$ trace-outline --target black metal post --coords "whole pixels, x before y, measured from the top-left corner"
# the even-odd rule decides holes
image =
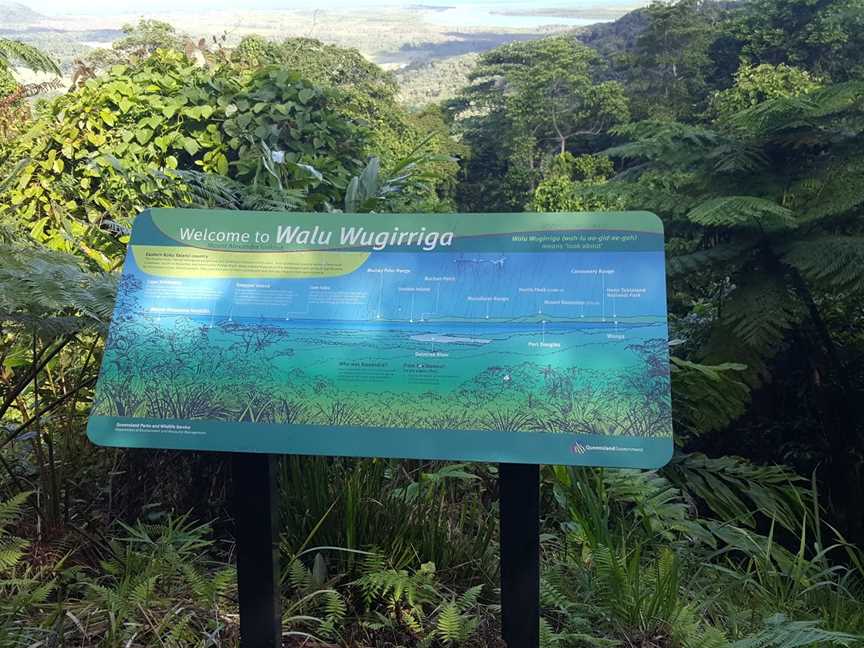
[[[281,648],[281,606],[279,586],[276,478],[275,456],[253,453],[236,453],[233,457],[233,499],[237,560],[241,648]]]
[[[540,572],[539,537],[540,531],[539,466],[534,464],[503,464],[499,465],[502,629],[502,636],[508,648],[539,648],[539,602]]]

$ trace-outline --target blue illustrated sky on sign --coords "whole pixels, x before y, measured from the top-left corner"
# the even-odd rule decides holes
[[[639,317],[665,321],[666,302],[662,252],[621,252],[577,254],[485,253],[420,253],[374,253],[357,271],[343,277],[304,279],[230,279],[164,278],[143,274],[129,257],[126,272],[134,271],[141,279],[144,288],[139,297],[141,309],[152,314],[187,315],[217,319],[260,318],[280,320],[393,321],[412,323],[476,320],[507,321],[530,320],[607,322],[624,324]]]

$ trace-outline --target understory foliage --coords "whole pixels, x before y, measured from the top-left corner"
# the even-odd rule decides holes
[[[677,448],[672,461],[658,472],[547,466],[541,470],[542,521],[541,644],[546,648],[815,648],[864,646],[864,433],[864,320],[860,306],[864,281],[864,81],[861,55],[864,9],[859,0],[751,0],[739,3],[664,1],[589,31],[514,43],[483,53],[458,98],[415,114],[398,104],[394,78],[356,52],[303,37],[274,42],[250,35],[236,45],[190,39],[158,20],[126,26],[115,46],[79,62],[69,92],[32,106],[26,100],[46,88],[17,85],[11,67],[56,73],[56,65],[36,49],[0,38],[0,648],[51,646],[141,648],[236,646],[239,633],[229,463],[222,456],[94,448],[83,435],[90,410],[133,413],[149,406],[177,417],[352,425],[395,420],[435,427],[586,432],[580,410],[605,407],[649,436],[658,421],[674,419]],[[476,381],[462,390],[476,407],[405,412],[392,398],[331,399],[326,383],[302,384],[291,393],[272,379],[269,333],[255,341],[263,355],[250,354],[249,331],[231,322],[221,330],[241,352],[229,357],[198,330],[157,342],[222,363],[230,398],[190,379],[190,389],[169,395],[159,380],[166,368],[104,340],[115,299],[132,299],[136,287],[117,283],[134,214],[158,206],[326,212],[652,210],[662,219],[667,237],[673,409],[615,412],[614,398],[596,386],[547,372],[562,389],[528,394],[523,409],[496,406],[497,381]],[[279,556],[285,645],[500,648],[497,466],[437,462],[290,456],[278,460]],[[138,366],[119,373],[134,385],[93,404],[93,390],[102,356]],[[540,385],[537,369],[523,366],[525,382]]]

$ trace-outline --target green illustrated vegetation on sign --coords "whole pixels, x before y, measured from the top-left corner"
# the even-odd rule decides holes
[[[645,467],[662,466],[673,452],[662,226],[648,213],[464,214],[367,215],[151,210],[136,218],[88,430],[94,443],[118,446]]]

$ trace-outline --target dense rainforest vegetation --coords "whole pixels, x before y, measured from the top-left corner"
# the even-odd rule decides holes
[[[547,647],[782,648],[864,645],[864,309],[864,4],[859,0],[676,1],[654,3],[612,24],[498,48],[478,57],[466,87],[444,104],[411,111],[400,103],[394,78],[355,52],[305,38],[274,42],[248,36],[237,46],[186,39],[161,22],[143,21],[107,50],[78,63],[70,89],[50,100],[38,99],[48,86],[19,86],[11,73],[15,66],[56,73],[52,60],[26,44],[0,41],[0,646],[236,646],[238,625],[229,488],[231,463],[219,455],[97,448],[83,435],[132,218],[147,206],[192,206],[237,209],[366,212],[652,210],[666,228],[676,457],[657,472],[542,467],[542,645]],[[289,456],[280,459],[281,563],[286,646],[499,646],[497,496],[495,465]]]

